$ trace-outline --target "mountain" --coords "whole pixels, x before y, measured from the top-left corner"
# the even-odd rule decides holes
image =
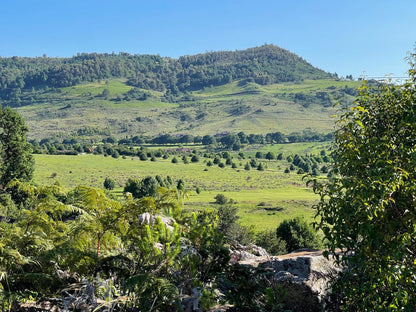
[[[264,45],[246,50],[213,52],[181,57],[176,59],[154,55],[147,55],[80,53],[71,58],[27,57],[0,58],[0,100],[3,106],[8,105],[16,108],[22,113],[31,129],[30,136],[36,137],[87,135],[97,136],[110,134],[119,137],[139,134],[152,136],[162,133],[186,133],[211,134],[221,130],[260,133],[271,130],[298,131],[308,128],[318,131],[329,131],[333,123],[328,121],[332,112],[332,104],[339,100],[350,104],[357,82],[343,81],[313,66],[294,53],[273,45]],[[295,126],[292,121],[298,121]]]

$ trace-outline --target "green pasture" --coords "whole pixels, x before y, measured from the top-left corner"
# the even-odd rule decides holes
[[[288,134],[292,132],[301,132],[306,128],[323,134],[333,131],[335,119],[330,117],[337,112],[332,106],[325,106],[315,103],[305,106],[286,98],[285,95],[296,92],[312,93],[339,90],[345,87],[358,87],[362,82],[339,80],[307,80],[300,83],[285,83],[263,86],[252,83],[241,84],[234,82],[222,86],[206,88],[200,91],[189,92],[188,96],[193,100],[186,100],[179,97],[174,104],[164,101],[162,92],[148,91],[153,95],[144,101],[124,101],[122,96],[132,88],[123,79],[111,79],[104,81],[51,90],[39,96],[33,104],[17,108],[24,118],[30,129],[29,138],[41,139],[47,137],[68,137],[85,126],[111,129],[111,135],[118,139],[139,134],[155,136],[161,133],[185,133],[196,135],[215,134],[222,131],[253,133],[266,133],[279,131]],[[106,97],[101,96],[105,88],[110,92]]]
[[[315,80],[305,80],[300,83],[296,82],[281,83],[277,84],[265,85],[264,86],[253,83],[248,83],[240,86],[238,80],[225,85],[217,86],[203,89],[203,90],[196,91],[192,94],[203,99],[212,97],[224,99],[231,96],[242,95],[245,93],[254,92],[259,92],[274,95],[277,93],[286,93],[316,91],[326,90],[330,88],[342,88],[345,86],[352,88],[357,88],[362,85],[363,81],[352,81],[336,79],[319,79]]]
[[[58,182],[62,186],[68,189],[80,185],[87,185],[102,188],[105,177],[112,177],[116,182],[115,194],[120,194],[128,177],[141,178],[158,175],[165,176],[169,175],[173,180],[183,179],[190,195],[185,204],[185,208],[198,210],[215,207],[214,200],[215,195],[221,193],[235,201],[243,224],[254,225],[260,229],[274,227],[284,219],[300,216],[310,219],[315,215],[312,207],[318,198],[306,185],[301,175],[294,173],[286,174],[282,172],[287,166],[286,161],[262,161],[267,167],[265,171],[259,171],[255,169],[244,170],[246,159],[240,160],[236,158],[232,160],[237,164],[237,169],[232,169],[230,165],[222,169],[216,165],[210,167],[206,166],[206,159],[200,157],[200,162],[185,164],[178,158],[179,162],[175,164],[171,163],[171,158],[165,160],[158,158],[156,162],[149,161],[140,161],[137,157],[115,158],[98,155],[85,154],[76,156],[35,155],[36,166],[35,175],[35,182],[41,184],[52,184]],[[199,195],[195,191],[197,187],[202,191]]]
[[[114,79],[110,80],[93,83],[76,85],[76,86],[62,88],[62,92],[77,96],[82,96],[87,95],[92,96],[96,96],[103,93],[104,89],[109,90],[110,95],[122,94],[127,92],[133,88],[125,84],[125,80],[118,79]]]

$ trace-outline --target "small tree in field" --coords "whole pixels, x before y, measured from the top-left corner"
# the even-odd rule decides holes
[[[361,89],[354,107],[341,116],[335,136],[333,156],[335,160],[334,166],[338,176],[332,176],[328,183],[322,184],[315,181],[314,186],[321,199],[317,207],[317,214],[320,218],[319,227],[325,235],[329,251],[347,268],[336,283],[337,288],[343,295],[342,306],[345,311],[413,311],[416,306],[416,151],[416,70],[414,62],[409,73],[410,79],[402,85],[380,84],[371,88],[365,84]],[[336,253],[337,249],[342,251],[342,258]]]
[[[115,182],[113,178],[107,177],[104,182],[103,185],[105,189],[109,190],[113,190],[115,186]]]

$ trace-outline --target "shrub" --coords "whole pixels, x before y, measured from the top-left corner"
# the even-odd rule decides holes
[[[224,195],[222,194],[218,194],[213,198],[215,199],[215,203],[218,204],[223,205],[227,203],[228,202],[228,198]]]
[[[416,270],[416,203],[415,199],[416,163],[415,151],[416,139],[416,53],[411,56],[410,79],[401,85],[390,83],[378,83],[373,88],[364,83],[355,102],[356,106],[345,111],[339,120],[331,158],[335,160],[334,167],[327,175],[332,177],[325,183],[316,179],[314,183],[315,192],[319,194],[321,199],[316,206],[319,218],[319,227],[324,233],[329,251],[348,267],[337,282],[337,289],[342,291],[345,311],[414,311],[416,304],[416,286],[415,282]]]
[[[318,239],[316,231],[303,219],[298,217],[290,220],[285,220],[277,227],[276,232],[277,237],[284,241],[285,241],[288,253],[298,249],[305,248],[320,248],[321,244]]]
[[[105,189],[109,190],[113,190],[115,186],[115,182],[114,179],[110,178],[111,177],[106,177],[106,178],[103,184]]]
[[[257,232],[256,237],[255,244],[266,249],[266,251],[273,255],[279,255],[284,254],[287,252],[286,247],[286,242],[276,236],[276,231],[272,230],[263,230],[265,231]]]

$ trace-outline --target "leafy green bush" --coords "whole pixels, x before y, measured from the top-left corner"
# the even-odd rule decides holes
[[[109,190],[113,190],[115,186],[115,182],[113,178],[107,177],[104,181],[103,185],[105,189]]]
[[[324,233],[330,251],[340,262],[348,267],[336,282],[336,290],[343,295],[343,311],[413,311],[416,305],[416,208],[415,194],[416,190],[416,159],[415,155],[416,137],[416,79],[415,54],[413,54],[411,66],[409,73],[410,79],[402,85],[388,84],[379,84],[371,88],[367,84],[362,87],[356,101],[356,106],[341,115],[336,133],[332,158],[337,160],[334,164],[337,175],[332,171],[328,172],[329,182],[324,184],[316,180],[313,185],[321,199],[316,207],[320,218],[319,227]]]
[[[256,235],[255,244],[265,249],[266,249],[266,251],[272,255],[279,255],[287,253],[286,246],[286,242],[283,240],[277,237],[276,232],[277,231],[271,230],[266,230],[264,231],[258,232]]]
[[[322,244],[319,240],[316,232],[311,225],[307,223],[304,219],[298,217],[290,220],[285,220],[277,227],[276,232],[277,237],[286,242],[286,246],[288,253],[302,248],[319,248]]]
[[[199,294],[203,300],[199,303],[205,308],[210,307],[216,300],[216,284],[219,274],[223,272],[229,261],[229,251],[225,247],[223,234],[217,230],[216,214],[211,212],[191,213],[182,210],[180,198],[184,195],[182,190],[160,188],[157,199],[150,197],[134,199],[130,196],[121,201],[108,198],[104,191],[88,187],[79,187],[67,194],[57,186],[35,187],[25,183],[15,182],[13,187],[27,194],[30,204],[22,208],[13,224],[0,221],[0,272],[0,307],[5,310],[14,309],[20,302],[58,296],[63,289],[75,289],[85,287],[81,279],[94,286],[99,276],[110,283],[111,287],[98,288],[95,294],[100,299],[113,299],[108,302],[112,309],[116,307],[136,310],[183,311],[183,300]],[[85,303],[91,311],[97,309],[98,304],[92,299]],[[11,199],[6,198],[1,202],[6,203]],[[80,296],[77,300],[85,300]]]
[[[224,195],[222,194],[218,194],[213,198],[215,199],[215,203],[220,205],[224,205],[228,202],[228,198]]]

